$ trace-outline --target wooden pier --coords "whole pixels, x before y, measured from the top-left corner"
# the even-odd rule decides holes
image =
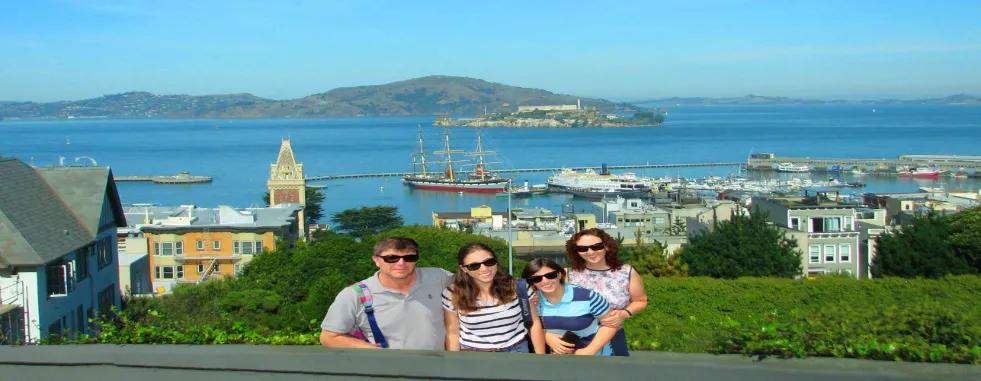
[[[114,180],[117,182],[152,182],[156,184],[193,184],[208,183],[212,182],[212,178],[208,176],[192,176],[187,172],[183,172],[176,175],[168,176],[114,176]]]
[[[921,167],[934,168],[939,171],[960,174],[971,177],[981,177],[981,156],[935,155],[902,155],[894,159],[815,158],[778,157],[773,154],[763,153],[751,155],[747,163],[746,170],[759,171],[777,171],[777,167],[782,163],[789,163],[795,165],[807,165],[811,172],[843,172],[857,169],[870,174],[897,175],[900,171]]]
[[[719,162],[715,163],[695,163],[673,164],[652,164],[630,165],[608,165],[607,170],[640,169],[674,168],[695,167],[711,167],[742,166],[746,164],[742,162]],[[317,181],[381,177],[400,177],[411,175],[413,172],[388,172],[384,173],[377,173],[334,175],[308,177],[305,181]],[[601,170],[602,166],[587,166],[583,167],[563,167],[541,168],[505,169],[495,170],[495,172],[502,173],[555,172],[559,172],[564,169],[570,169],[578,171],[588,169],[597,170]]]

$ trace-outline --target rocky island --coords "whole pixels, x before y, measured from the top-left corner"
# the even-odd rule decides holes
[[[463,118],[453,119],[449,117],[438,117],[433,125],[437,127],[454,127],[458,126],[469,127],[541,128],[593,128],[616,127],[658,127],[664,122],[664,116],[657,112],[648,111],[636,112],[630,117],[622,117],[615,114],[604,114],[595,107],[583,107],[578,102],[574,105],[519,106],[516,111],[502,110],[472,118]]]

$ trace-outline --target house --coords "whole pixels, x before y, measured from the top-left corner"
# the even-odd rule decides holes
[[[125,226],[125,219],[111,170],[107,167],[62,167],[34,168],[14,158],[0,158],[0,275],[0,321],[5,321],[0,337],[10,342],[36,342],[54,335],[67,335],[91,331],[87,319],[111,313],[112,309],[120,306],[119,276],[116,237],[116,227]]]
[[[856,206],[841,203],[836,190],[811,189],[804,192],[804,196],[756,198],[753,203],[760,211],[768,213],[768,221],[784,229],[789,236],[796,238],[803,253],[802,259],[803,273],[809,276],[825,273],[845,273],[860,278],[862,267],[858,257],[860,234],[855,227],[857,217]]]
[[[304,206],[294,203],[281,203],[271,207],[247,208],[233,208],[229,206],[220,206],[216,208],[203,208],[190,205],[164,207],[140,204],[128,207],[125,212],[127,227],[119,232],[126,235],[124,239],[127,253],[143,250],[148,253],[148,268],[154,292],[169,292],[177,283],[199,283],[205,280],[237,275],[245,264],[264,251],[274,250],[279,242],[290,245],[303,236],[303,225],[299,218]]]

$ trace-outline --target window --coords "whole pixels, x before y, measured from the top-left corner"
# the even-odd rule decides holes
[[[665,218],[663,217],[655,217],[655,224],[664,224],[665,222]]]
[[[809,263],[821,263],[820,260],[821,253],[820,252],[820,245],[810,245],[809,248]]]
[[[47,295],[48,297],[59,296],[63,296],[67,295],[67,286],[66,282],[67,278],[66,269],[64,265],[46,265],[46,275]]]
[[[105,288],[98,293],[98,299],[99,311],[100,315],[105,316],[110,316],[112,313],[112,309],[115,305],[116,295],[116,284],[111,284]]]
[[[161,242],[161,250],[160,255],[163,256],[172,256],[174,253],[174,242]]]
[[[65,281],[66,289],[68,293],[72,292],[74,289],[76,275],[75,277],[74,262],[68,262],[63,265],[65,270]]]
[[[247,255],[252,255],[254,247],[252,242],[250,241],[242,241],[241,244],[242,254]],[[238,243],[237,240],[236,243]]]
[[[88,275],[88,260],[90,255],[94,255],[96,247],[94,244],[85,247],[76,253],[76,264],[75,268],[77,281],[81,281],[87,279]]]
[[[239,264],[234,264],[233,269],[233,275],[237,276],[238,275],[240,274],[241,269],[241,265]]]
[[[159,256],[161,255],[161,246],[160,242],[154,242],[154,249],[153,254]]]
[[[213,246],[213,250],[220,250],[220,241],[216,240],[214,240],[213,242],[212,240]]]
[[[824,248],[824,262],[827,263],[835,263],[835,246],[833,245],[825,245]]]
[[[844,217],[843,221],[843,229],[847,231],[852,231],[854,230],[853,221],[853,217]]]
[[[155,266],[155,279],[174,279],[175,275],[175,266]]]
[[[794,230],[800,230],[800,218],[798,217],[792,217],[790,220],[790,228]]]
[[[839,263],[850,263],[851,250],[851,246],[847,244],[839,244]]]
[[[183,265],[180,265],[176,266],[176,278],[179,279],[183,279],[184,277],[184,267]]]
[[[99,241],[98,242],[98,247],[97,251],[98,255],[98,266],[100,270],[113,263],[113,249],[116,245],[112,242],[111,237],[106,237]]]
[[[62,334],[62,330],[61,319],[57,320],[53,323],[49,325],[48,330],[48,334],[51,336],[61,336]]]
[[[199,274],[203,274],[204,272],[205,265],[203,264],[198,264],[197,267],[197,271]]]
[[[262,241],[256,241],[254,242],[255,246],[255,253],[262,253],[264,250]],[[649,234],[650,234],[649,230],[648,233]]]
[[[810,224],[811,232],[815,232],[819,233],[824,232],[837,232],[841,231],[841,217],[816,217],[810,219]]]
[[[204,241],[202,240],[197,240],[196,243],[196,247],[198,251],[203,251],[205,246]]]
[[[175,242],[175,255],[182,256],[184,253],[183,241],[179,241]]]
[[[240,254],[241,254],[240,241],[233,241],[233,254],[237,255]]]
[[[221,268],[220,264],[216,263],[215,263],[213,267],[213,273],[219,273],[221,272]]]

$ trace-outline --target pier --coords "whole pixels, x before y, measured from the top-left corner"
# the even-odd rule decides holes
[[[970,177],[981,177],[981,156],[937,155],[901,155],[894,159],[808,158],[778,157],[770,153],[752,154],[746,165],[747,170],[758,171],[777,171],[778,164],[785,163],[808,166],[811,172],[834,172],[858,169],[871,174],[894,175],[904,170],[920,167],[934,168],[939,171],[961,174]]]
[[[742,166],[746,164],[742,162],[718,162],[714,163],[694,163],[672,164],[651,164],[629,165],[608,165],[607,170],[638,169],[678,168],[691,167],[709,167]],[[372,173],[320,176],[308,177],[305,181],[318,181],[381,177],[400,177],[411,175],[413,172],[387,172],[383,173]],[[559,172],[564,169],[571,169],[576,171],[589,169],[596,170],[600,170],[602,166],[586,166],[582,167],[562,167],[540,168],[505,169],[497,170],[494,172],[503,173],[555,172]]]
[[[168,176],[114,176],[114,180],[118,182],[152,182],[156,184],[193,184],[208,183],[212,182],[212,178],[208,176],[193,176],[188,173],[190,172],[183,172],[176,175]]]

